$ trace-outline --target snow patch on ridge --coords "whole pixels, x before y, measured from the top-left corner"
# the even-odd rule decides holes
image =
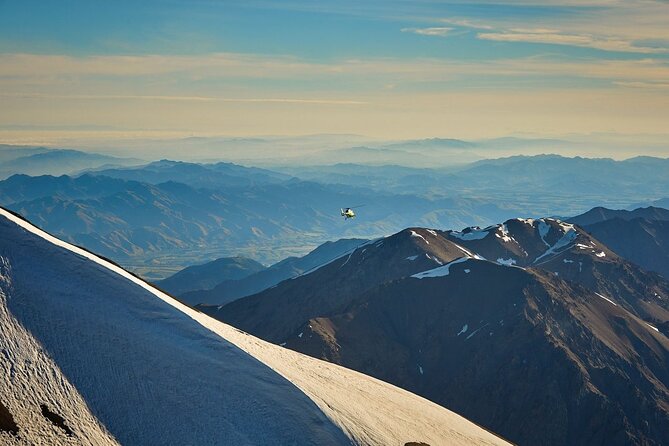
[[[461,240],[467,241],[484,239],[489,233],[489,232],[485,230],[481,230],[478,228],[470,228],[471,230],[466,232],[450,231],[450,235]]]
[[[562,229],[567,228],[564,234],[554,245],[550,247],[541,255],[537,257],[533,262],[536,263],[543,258],[547,256],[552,254],[559,253],[558,250],[568,247],[577,237],[578,233],[574,230],[573,225],[561,224]]]
[[[596,295],[601,298],[609,302],[615,306],[618,306],[615,302],[611,300],[611,299],[604,296],[603,295],[596,292],[595,293]]]
[[[515,259],[511,258],[508,259],[498,258],[496,261],[498,264],[506,266],[513,266],[517,263]]]
[[[507,227],[505,223],[504,223],[499,226],[498,230],[501,232],[501,237],[500,235],[496,233],[496,237],[500,238],[505,242],[509,242],[514,241],[515,243],[515,239],[512,238],[514,237],[509,236],[509,232]]]
[[[471,259],[468,257],[462,257],[452,261],[442,266],[429,270],[418,273],[411,276],[411,277],[419,279],[428,278],[441,277],[446,276],[450,274],[450,267],[455,264],[462,263]]]
[[[550,244],[545,240],[546,234],[547,236],[550,230],[550,225],[547,224],[544,220],[545,219],[540,219],[537,227],[539,232],[540,237],[542,241],[546,246],[550,248]]]
[[[437,257],[433,257],[426,253],[425,252],[425,256],[430,260],[431,260],[440,265],[443,265],[443,261],[442,263]]]
[[[423,240],[426,244],[429,244],[429,241],[426,240],[425,237],[418,233],[412,230],[411,231],[411,237],[419,238]]]
[[[657,332],[659,332],[659,329],[656,327],[646,322],[646,326],[647,325],[652,329]]]

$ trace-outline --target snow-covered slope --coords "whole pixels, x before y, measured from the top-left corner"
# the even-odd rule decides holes
[[[84,250],[58,240],[0,208],[0,427],[0,444],[125,444],[129,445],[300,444],[366,444],[401,445],[412,441],[433,444],[505,444],[502,440],[453,413],[419,397],[370,377],[272,345],[190,309],[115,265]]]

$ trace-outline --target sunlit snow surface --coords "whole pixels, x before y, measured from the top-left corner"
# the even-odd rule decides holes
[[[595,292],[596,295],[601,298],[607,301],[615,306],[617,306],[617,304],[609,298],[599,293]]]
[[[0,334],[4,354],[1,365],[15,370],[22,350],[30,346],[34,364],[42,364],[31,381],[16,374],[3,380],[3,400],[22,422],[35,418],[35,407],[43,398],[64,414],[78,441],[84,444],[113,444],[112,436],[126,445],[175,444],[350,444],[403,444],[412,440],[435,444],[505,444],[502,440],[453,413],[405,391],[366,376],[262,341],[196,312],[107,261],[52,237],[0,208],[0,255],[2,266],[0,318],[3,330]],[[74,399],[69,410],[61,398]],[[23,343],[15,345],[23,326]],[[58,444],[43,437],[42,444]]]
[[[419,234],[416,232],[412,230],[411,231],[410,233],[411,237],[419,238],[423,240],[426,244],[429,244],[429,240],[428,242],[423,235]]]
[[[419,279],[427,278],[440,277],[446,276],[450,274],[450,268],[452,265],[464,262],[471,259],[468,257],[462,257],[442,266],[429,270],[418,273],[411,276],[411,277]]]
[[[450,231],[450,235],[456,238],[467,241],[484,239],[489,233],[488,231],[484,230],[478,230],[474,229],[469,232],[464,232]]]
[[[578,236],[578,234],[574,228],[573,225],[557,221],[564,234],[559,239],[555,244],[551,246],[542,254],[535,259],[534,263],[536,263],[540,260],[544,258],[553,254],[559,253],[561,249],[569,247],[574,241]]]

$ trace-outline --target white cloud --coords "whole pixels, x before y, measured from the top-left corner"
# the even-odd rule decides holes
[[[652,89],[669,89],[669,82],[652,82],[630,81],[617,81],[613,84],[625,87],[635,88]]]
[[[560,30],[555,29],[551,28],[512,28],[509,30],[515,33],[521,33],[542,34],[553,34],[560,33]]]
[[[450,27],[430,27],[426,28],[402,28],[401,31],[404,32],[409,32],[421,35],[432,36],[440,36],[442,37],[447,35],[454,29]]]
[[[561,33],[546,29],[542,29],[529,32],[500,32],[480,33],[476,34],[479,39],[495,41],[533,43],[564,45],[590,48],[617,52],[630,52],[647,54],[656,53],[667,53],[669,50],[665,48],[642,46],[637,46],[633,42],[623,39],[612,37],[601,37],[589,35],[569,34]]]
[[[218,86],[242,79],[283,80],[321,82],[324,91],[335,91],[335,97],[304,98],[291,94],[296,100],[345,101],[352,92],[368,89],[374,85],[400,87],[402,83],[438,82],[466,80],[473,76],[493,78],[501,83],[506,78],[525,78],[533,76],[555,76],[628,82],[659,82],[669,80],[669,63],[661,58],[649,58],[630,60],[602,59],[580,60],[543,57],[495,59],[488,61],[465,61],[453,59],[421,58],[374,58],[337,60],[326,63],[318,63],[291,57],[225,53],[194,56],[100,56],[78,57],[62,55],[17,54],[0,54],[0,92],[40,94],[104,95],[125,97],[166,98],[172,100],[209,101],[242,96],[251,99],[260,94],[265,98],[284,97],[276,90],[266,86],[261,90],[234,91],[234,95],[215,90]],[[169,87],[179,79],[189,83],[193,80],[209,79],[210,89],[202,89],[195,94],[185,94],[176,87]],[[332,78],[342,82],[343,88],[330,86]]]
[[[475,21],[464,19],[458,19],[446,18],[440,20],[440,22],[449,24],[461,27],[468,28],[488,30],[492,30],[494,28],[490,25]]]
[[[70,95],[44,94],[19,93],[0,93],[0,97],[13,98],[36,99],[56,99],[79,100],[136,100],[159,101],[208,102],[249,103],[281,103],[304,104],[337,105],[364,105],[368,103],[363,101],[350,100],[311,98],[288,98],[284,97],[274,98],[245,98],[223,97],[199,96],[178,96],[156,95]]]
[[[542,6],[545,13],[530,16],[509,14],[483,17],[479,14],[464,16],[435,18],[427,16],[421,17],[425,23],[446,24],[457,28],[477,30],[479,38],[486,40],[512,42],[528,42],[592,48],[609,51],[645,54],[669,53],[669,27],[666,22],[669,17],[669,2],[650,0],[552,0],[541,1],[529,0],[480,0],[503,7]],[[561,8],[561,14],[554,14],[552,8]]]

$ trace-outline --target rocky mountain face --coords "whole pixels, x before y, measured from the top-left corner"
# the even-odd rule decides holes
[[[415,230],[406,230],[387,238],[371,241],[347,254],[309,273],[281,283],[258,294],[235,301],[223,307],[201,308],[205,312],[273,342],[281,343],[308,320],[321,315],[344,310],[360,294],[387,281],[419,272],[451,261],[464,255],[463,250],[443,238],[432,236],[433,240],[427,246],[425,237]]]
[[[657,207],[638,208],[632,211],[618,210],[611,210],[604,208],[597,208],[582,215],[569,219],[582,225],[585,230],[604,243],[619,255],[649,271],[654,271],[669,279],[669,210]]]
[[[444,406],[455,408],[477,423],[517,443],[530,445],[567,444],[582,445],[665,444],[669,438],[669,281],[656,274],[645,271],[614,253],[611,249],[578,226],[553,219],[515,219],[491,227],[449,231],[414,228],[372,242],[308,274],[210,311],[213,316],[277,344],[358,370],[417,393]]]
[[[0,207],[0,399],[0,445],[69,445],[230,444],[357,445],[418,444],[499,445],[508,443],[450,411],[399,388],[358,373],[265,342],[192,310],[106,259],[55,238]]]
[[[579,284],[592,291],[608,297],[632,313],[655,324],[661,324],[669,319],[667,292],[669,282],[661,276],[644,270],[616,254],[607,246],[578,226],[553,219],[512,219],[503,224],[483,229],[468,229],[462,232],[446,231],[444,236],[487,259],[503,264],[544,270],[569,281]]]
[[[614,251],[630,261],[649,271],[660,273],[664,278],[669,279],[669,220],[650,220],[643,218],[638,218],[630,220],[622,220],[617,218],[586,226],[584,229],[605,243]]]

